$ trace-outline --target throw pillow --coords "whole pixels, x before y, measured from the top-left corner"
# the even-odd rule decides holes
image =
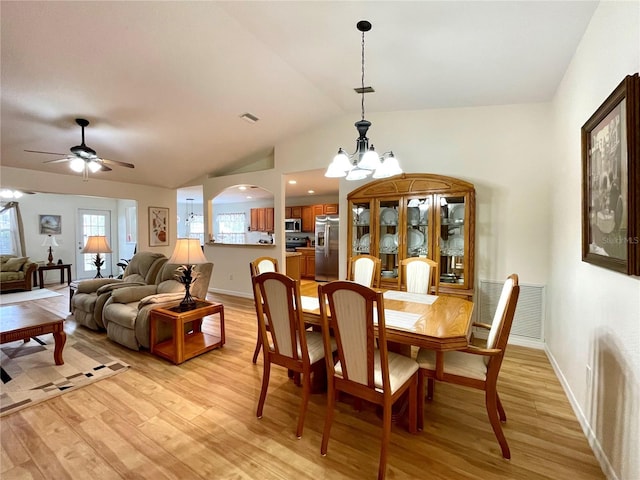
[[[11,258],[2,264],[2,270],[10,272],[18,272],[22,267],[28,260],[28,257],[17,257],[15,258]]]

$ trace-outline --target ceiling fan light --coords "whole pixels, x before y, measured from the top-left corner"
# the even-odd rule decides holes
[[[88,166],[89,170],[93,173],[95,173],[101,169],[101,164],[98,162],[94,161],[90,161],[89,163],[88,161]]]
[[[78,173],[80,173],[84,171],[85,165],[85,161],[82,159],[77,157],[72,160],[71,161],[69,165],[72,170]]]

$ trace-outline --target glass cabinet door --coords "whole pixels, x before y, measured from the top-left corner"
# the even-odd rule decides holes
[[[365,201],[363,202],[350,202],[351,226],[351,237],[349,240],[351,248],[351,256],[370,253],[371,237],[371,207],[370,202]]]
[[[400,208],[401,204],[400,199],[382,199],[377,202],[376,223],[378,225],[376,242],[374,242],[375,252],[371,252],[371,255],[377,255],[381,260],[381,279],[382,283],[389,282],[397,283],[399,261],[400,225]]]
[[[406,205],[406,236],[403,246],[403,258],[416,257],[429,257],[429,253],[430,233],[429,229],[432,200],[431,196],[423,197],[409,198],[405,199]]]
[[[465,285],[467,265],[465,260],[468,256],[468,247],[465,243],[466,234],[465,230],[468,217],[466,196],[451,196],[439,195],[439,221],[440,225],[439,236],[440,284],[450,284]]]

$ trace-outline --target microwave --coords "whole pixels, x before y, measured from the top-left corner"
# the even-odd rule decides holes
[[[301,232],[301,219],[285,219],[285,232]]]

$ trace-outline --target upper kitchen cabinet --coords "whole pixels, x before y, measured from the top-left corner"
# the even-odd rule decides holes
[[[365,252],[380,257],[382,265],[381,283],[383,288],[398,288],[398,267],[403,259],[411,257],[427,257],[438,262],[440,271],[440,293],[473,297],[474,281],[475,226],[475,190],[472,184],[455,178],[428,174],[404,174],[395,178],[374,181],[351,192],[348,196],[348,258]]]

